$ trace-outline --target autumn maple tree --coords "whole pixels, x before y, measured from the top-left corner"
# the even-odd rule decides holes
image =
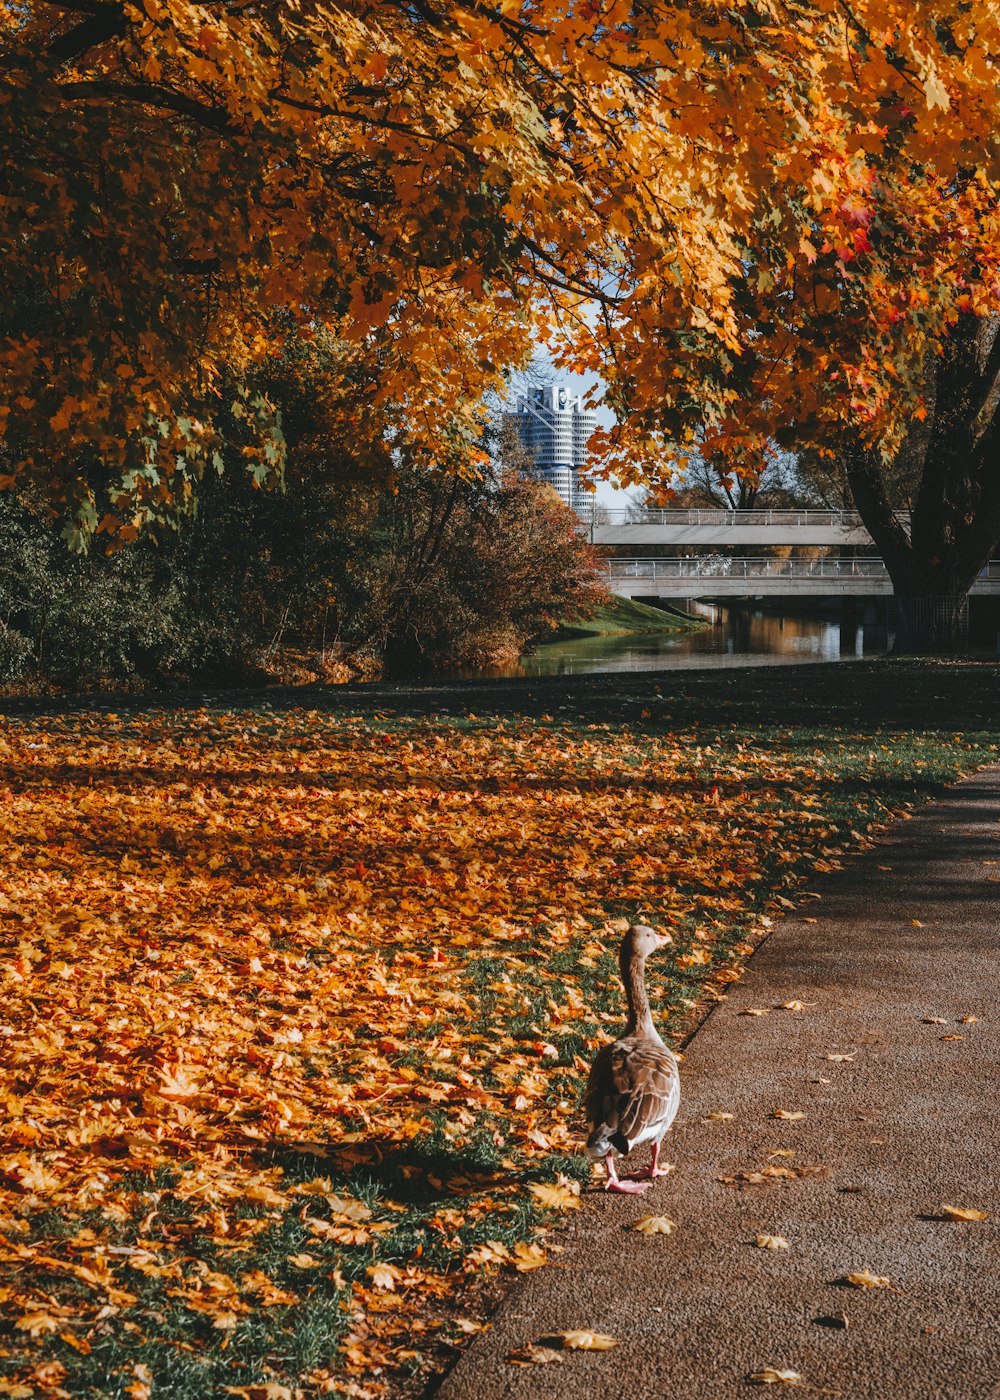
[[[632,319],[646,334],[631,339],[626,374],[595,338],[594,363],[602,362],[628,409],[653,432],[660,428],[686,451],[696,444],[714,480],[751,496],[776,441],[828,461],[843,481],[886,563],[895,587],[901,644],[919,649],[946,643],[958,633],[969,588],[1000,540],[1000,481],[995,422],[1000,389],[996,310],[998,254],[994,14],[982,5],[900,7],[880,4],[797,9],[793,29],[816,80],[815,101],[786,155],[783,184],[755,203],[737,230],[744,247],[730,305],[737,333],[732,349],[686,330],[667,358],[647,331],[657,310],[650,296]]]

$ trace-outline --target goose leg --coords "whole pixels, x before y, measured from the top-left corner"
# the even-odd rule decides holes
[[[650,1167],[646,1169],[641,1169],[630,1175],[630,1179],[648,1181],[669,1175],[672,1170],[670,1166],[662,1168],[658,1165],[661,1143],[656,1141],[652,1148],[652,1159]]]
[[[637,1181],[629,1179],[622,1179],[618,1176],[614,1161],[614,1154],[610,1152],[605,1156],[605,1162],[607,1173],[607,1178],[604,1190],[622,1193],[637,1194],[647,1190],[650,1181]]]

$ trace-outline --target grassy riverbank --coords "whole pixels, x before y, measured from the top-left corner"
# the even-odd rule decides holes
[[[580,639],[588,637],[664,632],[679,632],[697,629],[707,625],[704,620],[671,608],[660,608],[615,595],[609,602],[597,608],[592,617],[569,619],[555,632],[541,639],[542,643]]]
[[[996,666],[892,662],[595,678],[400,691],[355,689],[224,697],[202,704],[64,710],[25,707],[0,722],[6,820],[0,856],[2,1031],[0,1058],[0,1302],[9,1320],[0,1357],[4,1394],[189,1397],[401,1394],[418,1389],[478,1325],[482,1278],[546,1265],[545,1220],[576,1205],[592,1174],[580,1153],[579,1093],[590,1054],[621,1025],[614,952],[625,922],[637,917],[671,929],[677,945],[655,965],[651,990],[658,1023],[678,1041],[735,978],[762,931],[881,825],[1000,752]]]

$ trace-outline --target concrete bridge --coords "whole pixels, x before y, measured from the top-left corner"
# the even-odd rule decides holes
[[[732,558],[704,555],[681,559],[615,558],[607,560],[608,586],[616,594],[635,597],[700,598],[803,596],[889,596],[894,590],[884,563],[876,557],[846,559],[830,558],[812,559]],[[972,595],[1000,596],[1000,561],[992,561],[973,585]]]
[[[701,549],[725,546],[813,546],[872,545],[871,538],[856,513],[847,511],[782,510],[736,511],[703,509],[611,510],[595,506],[592,512],[580,511],[580,518],[594,544],[602,546],[629,546],[668,545]],[[900,513],[901,520],[908,524],[908,513]]]

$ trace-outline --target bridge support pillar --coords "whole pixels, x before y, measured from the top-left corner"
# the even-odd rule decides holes
[[[841,655],[858,655],[862,653],[863,641],[862,620],[864,616],[864,599],[850,595],[843,595],[841,603],[840,637],[839,648]]]

